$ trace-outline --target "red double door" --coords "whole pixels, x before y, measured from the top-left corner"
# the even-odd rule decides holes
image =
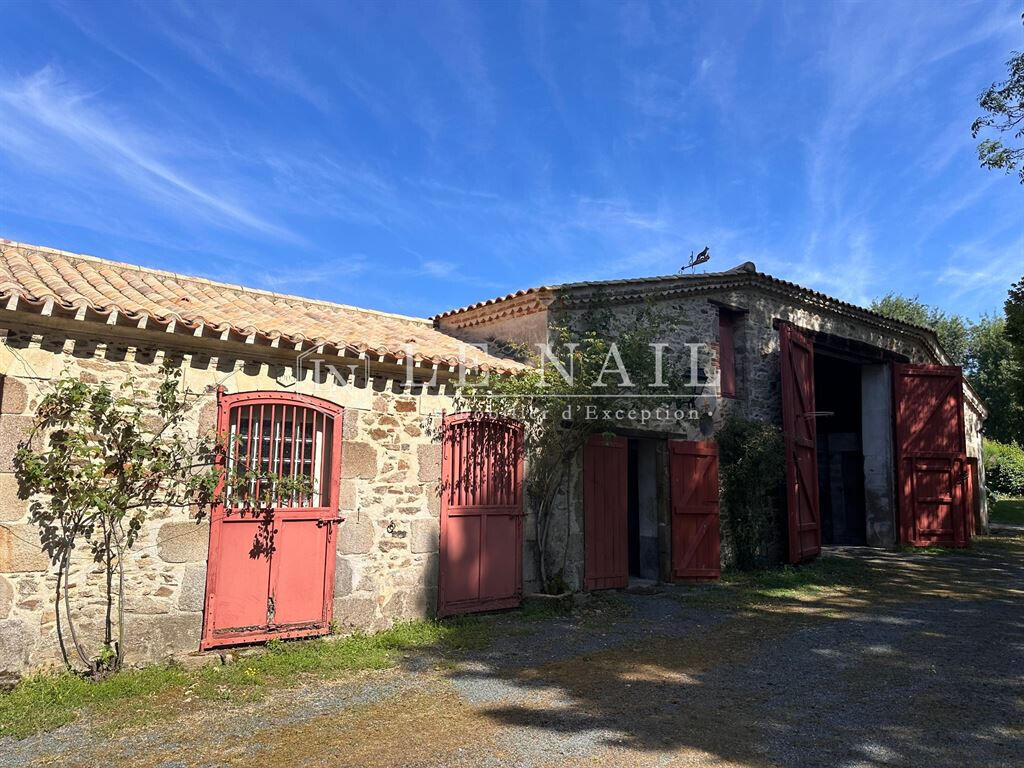
[[[969,543],[973,530],[973,477],[966,453],[962,377],[961,368],[953,366],[916,365],[895,365],[894,377],[900,541],[915,546],[939,545],[962,547]]]
[[[962,370],[955,366],[894,364],[893,369],[893,398],[896,442],[895,451],[900,540],[902,544],[966,546],[973,531],[973,477],[965,451]],[[816,442],[813,343],[788,323],[780,326],[783,430],[785,438],[789,557],[791,564],[809,561],[821,553],[821,539]]]
[[[671,559],[672,579],[681,581],[715,579],[720,577],[720,544],[717,446],[711,442],[668,441],[671,490]],[[613,435],[594,435],[590,439],[584,449],[584,495],[585,589],[591,590],[627,587],[629,579],[628,552],[628,439]]]
[[[337,523],[338,479],[341,451],[341,407],[317,398],[281,393],[243,393],[220,396],[218,411],[218,432],[227,442],[226,459],[229,469],[237,463],[275,476],[306,476],[310,492],[274,500],[271,507],[257,508],[258,488],[224,486],[222,503],[212,511],[203,633],[201,649],[280,637],[309,636],[328,633],[332,607]]]
[[[440,539],[437,614],[442,616],[513,607],[520,605],[522,594],[523,507],[523,425],[515,420],[496,416],[463,413],[444,417],[443,428]]]

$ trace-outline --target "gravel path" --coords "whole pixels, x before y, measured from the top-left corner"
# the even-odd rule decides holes
[[[865,560],[875,577],[865,584],[763,600],[705,601],[685,587],[668,587],[653,595],[621,593],[598,596],[566,618],[526,622],[517,613],[494,617],[497,640],[488,650],[455,656],[414,655],[396,669],[277,692],[261,703],[240,707],[215,706],[117,736],[105,745],[81,722],[26,741],[0,743],[0,765],[116,765],[172,767],[274,765],[347,766],[921,766],[1024,765],[1024,536],[989,541],[970,554],[922,555],[846,549],[826,556]]]

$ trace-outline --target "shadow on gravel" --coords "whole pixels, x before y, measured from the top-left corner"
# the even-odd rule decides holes
[[[478,711],[497,724],[527,730],[523,738],[574,737],[589,739],[594,746],[654,751],[696,750],[742,764],[936,766],[1012,764],[1024,751],[1021,703],[1024,686],[1024,539],[987,540],[966,555],[889,553],[866,550],[831,554],[841,565],[835,583],[795,589],[743,585],[700,591],[681,589],[643,601],[682,606],[662,622],[627,621],[615,642],[589,650],[574,633],[540,633],[553,660],[521,666],[515,662],[515,642],[498,642],[487,658],[450,676],[461,692],[478,691]],[[689,628],[693,612],[704,616]]]

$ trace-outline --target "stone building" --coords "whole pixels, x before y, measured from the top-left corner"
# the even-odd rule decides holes
[[[494,470],[478,457],[518,452],[516,425],[499,419],[478,423],[451,416],[458,383],[467,370],[511,375],[522,365],[476,346],[495,341],[543,343],[558,324],[579,324],[594,305],[625,313],[640,302],[652,301],[679,318],[671,344],[706,344],[700,419],[630,424],[581,457],[559,499],[567,525],[556,533],[566,552],[565,582],[573,589],[621,586],[630,579],[713,578],[720,567],[713,434],[730,410],[792,427],[793,486],[802,484],[829,501],[819,510],[797,496],[794,531],[815,522],[824,542],[892,546],[900,542],[928,543],[925,517],[952,537],[952,504],[971,507],[970,529],[986,524],[983,494],[966,495],[979,449],[984,406],[968,386],[937,379],[939,410],[961,442],[931,456],[912,451],[916,432],[899,428],[900,387],[918,370],[907,364],[945,365],[948,361],[932,331],[898,322],[761,273],[749,263],[728,272],[542,287],[422,319],[253,290],[0,239],[0,376],[0,678],[57,663],[53,573],[13,478],[11,458],[51,380],[63,374],[115,384],[130,376],[155,388],[165,358],[181,368],[186,388],[203,394],[189,427],[198,433],[232,432],[253,458],[265,447],[283,471],[301,471],[318,480],[321,496],[277,510],[279,539],[266,563],[248,555],[253,529],[226,504],[200,525],[181,512],[154,510],[127,563],[128,662],[140,662],[269,637],[323,634],[333,628],[375,630],[404,619],[516,605],[522,594],[539,590],[531,511],[523,499],[521,462],[475,497],[459,483],[466,473]],[[101,574],[84,560],[72,566],[73,610],[84,633],[95,638],[102,613]],[[913,475],[907,486],[965,475],[952,500],[904,496],[901,460]],[[792,381],[818,397],[793,413]],[[800,424],[818,423],[817,445],[801,443]],[[811,483],[803,465],[813,456],[826,468]],[[905,531],[903,507],[924,504]],[[693,562],[679,565],[684,549]]]

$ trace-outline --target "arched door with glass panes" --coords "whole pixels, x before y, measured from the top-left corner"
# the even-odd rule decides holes
[[[221,503],[212,511],[202,648],[266,640],[273,637],[302,637],[328,633],[331,617],[337,524],[338,484],[341,454],[342,408],[315,397],[285,393],[252,392],[220,395],[218,402],[218,433],[225,442],[226,481]],[[238,467],[257,468],[265,475],[306,478],[304,492],[281,497],[270,488],[232,487],[230,480]],[[255,500],[272,498],[270,505]]]

